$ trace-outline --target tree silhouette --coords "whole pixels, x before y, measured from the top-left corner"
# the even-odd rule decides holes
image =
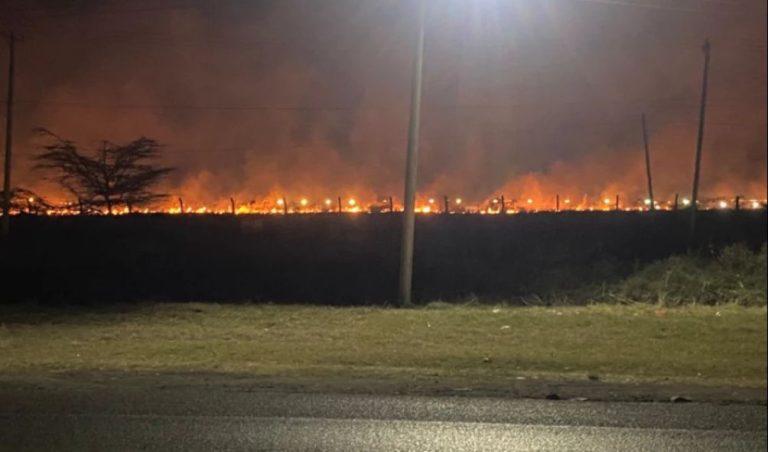
[[[17,187],[11,190],[11,210],[16,210],[21,212],[26,210],[29,213],[38,213],[54,208],[46,199],[32,191],[21,187]],[[4,191],[0,190],[0,199],[4,199]]]
[[[161,145],[155,140],[143,137],[123,145],[118,145],[105,140],[91,156],[81,152],[73,141],[64,139],[45,129],[35,129],[40,134],[50,139],[49,144],[43,146],[44,152],[34,157],[37,162],[36,168],[53,171],[55,175],[54,180],[76,197],[81,208],[106,207],[110,215],[116,205],[126,205],[129,211],[134,207],[164,198],[166,194],[157,193],[151,190],[172,168],[155,166],[149,162],[160,156]]]

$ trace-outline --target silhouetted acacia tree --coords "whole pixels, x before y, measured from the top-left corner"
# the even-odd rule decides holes
[[[143,137],[123,145],[119,145],[106,141],[91,155],[86,155],[79,150],[73,141],[64,139],[45,129],[36,129],[38,133],[47,137],[52,141],[43,147],[45,151],[35,157],[38,169],[51,170],[56,174],[54,180],[76,197],[81,208],[106,207],[110,215],[116,205],[126,205],[130,211],[134,207],[166,197],[166,194],[157,193],[151,190],[172,168],[156,166],[150,163],[160,155],[161,145],[155,140]]]

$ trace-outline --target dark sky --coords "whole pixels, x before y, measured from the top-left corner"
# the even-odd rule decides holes
[[[147,135],[167,144],[167,163],[179,168],[166,188],[195,202],[221,202],[233,196],[252,199],[269,195],[348,196],[401,195],[408,113],[410,73],[416,25],[415,0],[221,0],[119,1],[0,1],[1,27],[16,30],[24,39],[17,45],[16,184],[54,194],[31,167],[30,157],[39,150],[31,129],[41,125],[88,148],[103,139],[120,142]],[[705,36],[712,40],[710,101],[704,151],[702,189],[705,195],[766,196],[766,1],[752,0],[430,0],[427,23],[422,147],[419,188],[422,195],[458,195],[477,200],[502,192],[510,196],[601,196],[619,193],[630,198],[642,197],[645,188],[640,113],[648,117],[653,164],[659,197],[690,193]],[[0,62],[5,69],[7,52],[2,50]]]

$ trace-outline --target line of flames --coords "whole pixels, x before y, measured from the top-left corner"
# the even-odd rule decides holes
[[[223,208],[212,208],[208,206],[183,206],[180,199],[179,205],[154,208],[144,208],[132,209],[125,207],[113,210],[112,215],[139,214],[234,214],[238,215],[257,214],[264,215],[342,213],[381,213],[400,212],[404,210],[402,204],[395,204],[390,197],[373,202],[362,202],[353,197],[332,199],[327,197],[319,202],[302,197],[292,202],[281,196],[272,200],[236,204],[233,199]],[[426,198],[417,202],[415,212],[421,214],[470,214],[489,215],[568,211],[584,212],[619,211],[651,211],[651,203],[650,199],[638,200],[628,205],[622,204],[618,198],[605,198],[588,202],[586,198],[576,201],[568,197],[563,197],[561,201],[538,202],[531,198],[521,200],[506,200],[502,197],[496,197],[479,204],[469,205],[461,198]],[[696,202],[700,210],[731,209],[765,209],[768,201],[764,199],[744,199],[719,197]],[[77,205],[70,203],[58,207],[46,208],[35,205],[35,198],[29,198],[26,207],[12,210],[10,214],[36,214],[53,216],[76,215],[83,213]],[[669,211],[689,207],[691,202],[687,197],[675,201],[654,201],[655,210]],[[107,209],[95,209],[88,213],[108,214]]]

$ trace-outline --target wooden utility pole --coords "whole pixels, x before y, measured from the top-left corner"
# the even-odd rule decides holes
[[[555,211],[558,212],[560,211],[560,196],[558,193],[556,196],[556,202]]]
[[[424,55],[426,0],[419,0],[419,6],[418,29],[412,74],[411,103],[407,146],[405,180],[403,225],[401,240],[401,251],[399,285],[399,302],[402,307],[412,306],[412,289],[415,218],[416,195],[420,126],[422,87],[422,79]]]
[[[679,200],[679,195],[677,192],[675,195],[674,201],[674,205],[673,210],[678,210]]]
[[[3,188],[4,196],[2,209],[3,213],[2,224],[2,236],[7,237],[10,230],[10,210],[12,194],[11,193],[11,170],[12,152],[13,106],[14,84],[15,44],[15,36],[11,32],[8,38],[9,44],[9,59],[7,89],[5,141],[4,178]]]
[[[506,211],[505,203],[505,199],[504,195],[501,195],[500,198],[500,207],[499,212],[503,215]]]
[[[620,196],[618,193],[615,197],[615,210],[620,210]]]
[[[646,122],[644,113],[641,114],[642,130],[643,140],[644,144],[645,156],[645,163],[647,176],[648,194],[650,202],[649,210],[655,210],[655,205],[653,192],[652,177],[650,158],[649,146],[648,142]]]
[[[236,212],[235,206],[235,202],[233,198],[231,196],[230,198],[231,214],[233,214],[233,216]]]
[[[705,120],[707,92],[708,76],[710,57],[710,44],[707,38],[703,46],[704,58],[704,62],[702,84],[700,109],[696,151],[691,206],[690,235],[690,242],[693,243],[695,236],[698,194],[699,189],[700,169],[700,165],[703,141]]]
[[[444,212],[442,213],[446,214],[450,213],[449,208],[449,197],[446,195],[444,195]]]
[[[389,209],[390,213],[394,212],[393,198],[394,197],[390,196],[388,198],[389,205]]]
[[[741,196],[738,196],[738,194],[735,198],[735,210],[738,211],[740,210],[740,206]]]
[[[338,208],[338,213],[342,213],[342,198],[340,196],[337,198]]]
[[[180,213],[183,214],[184,212],[184,205],[182,197],[178,197],[179,207],[180,209]]]
[[[283,211],[284,215],[287,215],[288,213],[288,206],[287,201],[285,197],[282,198]]]

